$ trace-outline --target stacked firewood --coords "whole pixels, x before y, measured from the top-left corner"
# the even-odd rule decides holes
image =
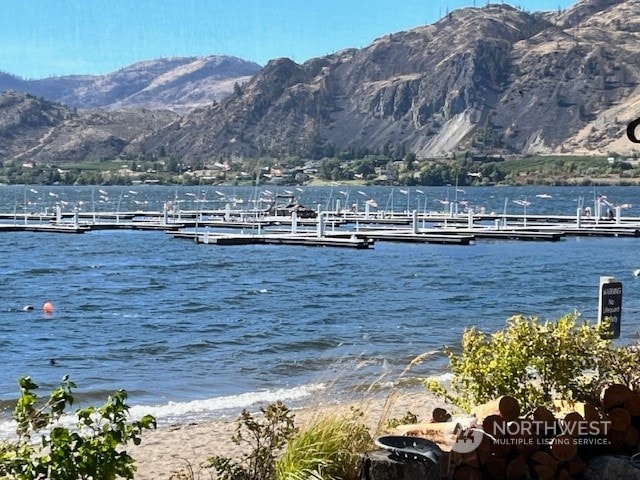
[[[435,409],[430,422],[398,426],[396,434],[424,437],[436,442],[445,453],[441,470],[445,476],[457,480],[510,479],[577,479],[585,468],[588,460],[599,455],[632,455],[640,451],[640,393],[633,392],[625,385],[613,384],[602,389],[599,401],[591,403],[556,402],[553,409],[540,407],[523,415],[514,397],[504,396],[472,410],[475,416],[457,419],[441,408]]]

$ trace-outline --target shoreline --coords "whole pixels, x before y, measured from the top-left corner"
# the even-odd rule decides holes
[[[236,421],[242,410],[241,408],[236,414],[227,416],[182,424],[176,423],[159,425],[157,429],[143,432],[141,444],[137,446],[129,445],[126,449],[136,461],[138,469],[135,476],[136,480],[168,480],[172,474],[185,473],[191,467],[195,480],[201,475],[208,479],[208,472],[200,467],[209,456],[218,455],[236,458],[243,453],[243,449],[230,440],[236,429]],[[426,389],[406,391],[395,390],[386,395],[374,394],[357,400],[329,402],[312,401],[298,408],[290,408],[294,415],[295,427],[302,427],[325,415],[336,415],[349,413],[350,409],[357,408],[363,413],[364,422],[373,438],[380,435],[389,419],[400,418],[410,411],[422,419],[427,420],[435,407],[445,406],[443,401],[430,394]]]

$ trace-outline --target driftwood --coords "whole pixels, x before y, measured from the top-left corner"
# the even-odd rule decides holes
[[[479,422],[481,422],[488,416],[497,415],[508,421],[516,420],[520,414],[520,406],[518,402],[514,397],[504,395],[482,405],[480,405],[472,409],[472,413],[476,416]]]
[[[620,384],[611,384],[603,388],[600,395],[600,400],[602,408],[606,411],[608,411],[616,407],[623,406],[626,401],[629,400],[633,393],[627,386]]]
[[[564,400],[558,400],[554,402],[554,406],[558,414],[565,414],[574,412],[579,414],[587,422],[600,420],[602,416],[597,406],[588,402],[572,402]]]
[[[608,419],[610,420],[612,429],[618,431],[624,431],[630,426],[631,422],[631,417],[628,411],[620,407],[616,407],[609,411],[608,415]]]
[[[543,406],[538,406],[532,412],[531,416],[534,420],[541,421],[546,421],[551,423],[555,423],[556,419],[555,415],[552,411],[547,408]]]
[[[598,421],[602,419],[602,415],[600,411],[597,406],[596,406],[591,403],[578,403],[576,411],[582,415],[587,422]]]
[[[540,450],[541,444],[540,438],[533,430],[529,421],[525,419],[519,419],[509,423],[509,429],[508,439],[512,445],[521,457],[526,458],[530,457],[536,451]]]
[[[462,454],[453,451],[449,451],[451,461],[448,479],[504,480],[522,478],[535,478],[545,480],[575,480],[587,478],[587,460],[602,455],[631,455],[640,452],[640,393],[631,391],[626,385],[613,384],[602,388],[595,402],[555,401],[553,410],[542,406],[536,408],[524,416],[520,416],[520,406],[512,397],[503,396],[472,409],[484,434],[473,452]],[[407,434],[415,434],[427,438],[451,442],[463,429],[459,422],[427,423],[400,427]],[[433,411],[432,420],[448,418],[445,409]],[[618,476],[614,480],[626,480],[625,476]]]
[[[558,421],[556,417],[552,411],[542,406],[538,406],[531,414],[529,418],[533,420],[533,424],[536,435],[540,437],[547,438],[554,435],[557,431]]]
[[[443,408],[437,407],[433,409],[432,416],[432,423],[436,423],[447,422],[451,421],[452,417],[450,413],[445,409]]]
[[[624,403],[624,408],[628,411],[631,416],[640,416],[640,393],[632,393],[632,395],[627,398]]]
[[[574,411],[567,413],[564,417],[563,422],[565,427],[565,431],[570,435],[574,437],[579,436],[583,424],[584,426],[585,418],[579,413]]]
[[[422,423],[402,425],[395,427],[394,434],[408,436],[426,438],[434,442],[444,451],[450,451],[451,447],[462,427],[460,423],[454,422],[444,422],[430,423]]]
[[[492,414],[485,417],[482,422],[482,429],[488,434],[493,437],[497,438],[501,438],[505,436],[507,431],[507,422],[504,418],[499,415]]]
[[[422,423],[398,425],[398,426],[394,428],[394,432],[400,435],[415,436],[421,436],[425,437],[433,434],[437,435],[443,433],[447,433],[447,434],[456,432],[462,429],[460,423],[456,422],[422,422]]]

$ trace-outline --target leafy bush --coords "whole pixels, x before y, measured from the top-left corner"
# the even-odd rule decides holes
[[[58,480],[88,479],[95,480],[110,480],[120,477],[133,480],[136,468],[134,459],[121,448],[131,441],[138,446],[143,430],[157,427],[155,418],[147,414],[141,420],[128,423],[127,418],[129,407],[126,403],[127,395],[124,390],[118,391],[99,408],[91,407],[76,410],[77,422],[75,430],[64,427],[59,422],[67,407],[73,404],[72,389],[77,386],[65,376],[58,387],[52,391],[48,400],[42,405],[35,392],[39,387],[28,377],[19,378],[20,396],[14,411],[14,417],[17,423],[17,441],[3,440],[0,444],[0,478],[5,479],[17,478],[23,480],[43,479]],[[41,436],[39,443],[32,437],[37,434]]]
[[[362,419],[362,413],[358,410],[352,410],[350,414],[339,416],[331,415],[322,417],[314,422],[293,438],[289,442],[282,458],[277,461],[277,480],[307,480],[311,479],[336,480],[348,480],[357,478],[358,471],[359,455],[372,447],[371,437]]]
[[[585,322],[578,325],[578,313],[573,313],[552,321],[541,322],[535,317],[516,316],[508,318],[506,329],[487,335],[474,327],[463,332],[461,353],[457,354],[450,349],[445,348],[450,364],[452,378],[449,390],[441,383],[432,379],[425,382],[427,389],[467,411],[474,405],[481,404],[503,395],[510,395],[516,398],[525,411],[540,405],[550,405],[555,397],[571,400],[583,400],[589,398],[595,386],[605,374],[602,370],[602,360],[612,353],[610,340],[603,339],[606,324],[589,325]]]
[[[236,431],[232,439],[233,443],[240,446],[245,445],[251,448],[250,452],[243,455],[239,460],[217,455],[209,458],[203,466],[214,470],[219,478],[225,480],[272,480],[275,476],[275,463],[276,457],[288,441],[297,430],[294,425],[294,416],[282,402],[277,402],[261,409],[262,419],[257,419],[244,409],[237,421]]]
[[[610,350],[608,350],[600,361],[600,376],[599,381],[601,385],[599,391],[602,385],[617,383],[625,385],[634,391],[640,391],[640,343]]]

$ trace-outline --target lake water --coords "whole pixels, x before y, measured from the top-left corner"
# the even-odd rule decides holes
[[[640,265],[640,238],[566,238],[558,242],[479,241],[469,246],[379,243],[371,250],[277,246],[219,247],[175,239],[161,232],[110,230],[74,235],[36,233],[0,233],[0,366],[0,433],[12,430],[8,420],[18,391],[16,378],[28,374],[47,392],[67,373],[77,384],[79,402],[99,403],[119,387],[127,390],[134,410],[157,415],[161,421],[187,421],[232,412],[279,398],[287,403],[304,402],[323,395],[353,395],[377,382],[379,389],[412,382],[413,378],[446,373],[446,362],[438,349],[457,343],[464,328],[474,325],[489,332],[503,327],[508,316],[519,313],[550,319],[578,310],[586,320],[596,321],[599,276],[613,276],[624,283],[621,343],[634,341],[640,325],[640,278],[632,275]],[[458,189],[451,187],[411,187],[407,193],[388,187],[321,187],[293,190],[304,205],[333,206],[338,198],[345,206],[373,198],[380,208],[409,209],[437,210],[448,197],[490,211],[520,213],[523,207],[512,200],[529,199],[528,212],[574,214],[578,205],[592,203],[594,195],[604,194],[612,203],[629,205],[623,215],[640,216],[640,189],[629,187],[586,188],[484,187]],[[100,187],[54,187],[4,187],[0,187],[0,211],[8,213],[49,209],[59,200],[84,209],[127,210],[159,208],[167,200],[181,203],[183,209],[234,197],[245,205],[258,194],[254,188],[226,187]],[[400,375],[414,357],[425,352],[432,352],[406,376]],[[56,307],[52,315],[42,314],[41,305],[48,300]],[[25,305],[35,305],[34,311],[23,311]]]

